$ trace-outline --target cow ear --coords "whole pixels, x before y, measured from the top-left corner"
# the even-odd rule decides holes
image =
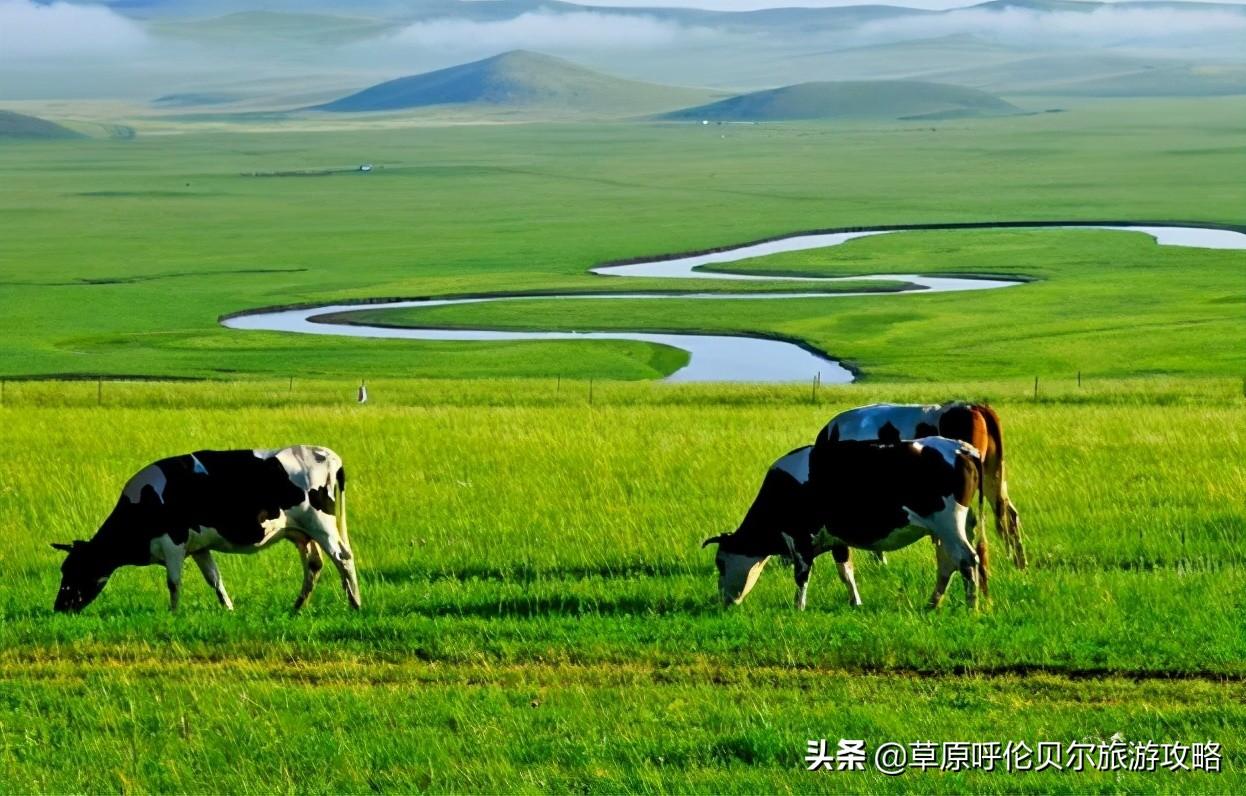
[[[711,544],[720,543],[726,539],[728,535],[724,534],[722,535],[714,536],[706,539],[702,544],[702,548],[708,547]]]
[[[57,550],[65,552],[69,552],[73,549],[73,545],[64,543],[51,543],[51,547]]]

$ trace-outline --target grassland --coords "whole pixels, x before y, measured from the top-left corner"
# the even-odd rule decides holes
[[[1238,374],[1246,364],[1246,325],[1241,321],[1246,294],[1246,252],[1191,250],[1157,245],[1152,238],[1134,233],[1082,230],[905,232],[857,240],[834,249],[769,256],[732,264],[729,271],[791,275],[835,276],[868,273],[946,273],[995,274],[1034,280],[1020,287],[974,295],[946,294],[781,300],[724,312],[722,302],[621,300],[603,314],[599,302],[564,300],[351,313],[355,320],[407,325],[574,329],[597,328],[775,332],[806,341],[860,367],[869,379],[967,379],[992,374],[997,377],[1090,375],[1108,377],[1148,374]]]
[[[1037,281],[991,294],[782,301],[495,305],[386,317],[411,323],[744,330],[798,336],[862,366],[866,382],[811,394],[807,386],[691,387],[652,383],[682,362],[670,349],[625,343],[404,343],[229,332],[216,323],[220,314],[275,304],[503,291],[742,289],[740,285],[617,282],[585,273],[597,261],[716,246],[814,227],[955,221],[1121,218],[1238,223],[1246,192],[1231,164],[1242,129],[1241,101],[1119,103],[1062,114],[913,126],[531,126],[175,135],[0,147],[0,390],[0,791],[240,792],[529,791],[1219,792],[1240,790],[1246,758],[1243,503],[1246,486],[1242,254],[1159,247],[1139,236],[1087,231],[928,232],[858,241],[838,249],[737,264],[750,270],[811,274],[942,272],[1024,275]],[[942,400],[951,395],[990,400],[1006,418],[1011,490],[1023,515],[1033,566],[1020,573],[997,555],[990,610],[970,617],[955,586],[942,612],[924,613],[934,564],[925,544],[857,567],[865,607],[851,611],[828,565],[819,564],[807,613],[792,613],[790,576],[776,562],[739,611],[715,605],[711,556],[698,543],[738,522],[769,462],[809,438],[835,410],[875,400]],[[169,617],[160,572],[125,570],[82,616],[51,614],[59,557],[46,543],[90,535],[131,473],[153,458],[197,448],[274,446],[303,440],[334,446],[351,468],[350,529],[361,563],[364,611],[352,615],[329,577],[303,616],[286,615],[300,580],[293,549],[218,560],[238,610],[229,616],[192,577],[179,616]],[[806,739],[1099,741],[1118,733],[1129,740],[1222,742],[1225,774],[807,774],[801,761]],[[59,374],[211,378],[205,383],[11,380]],[[278,178],[253,173],[345,168],[367,160],[374,173]],[[357,378],[368,377],[372,401],[354,404]]]
[[[362,791],[367,790],[830,790],[1223,792],[1241,781],[1246,647],[1239,616],[1246,593],[1240,495],[1246,487],[1246,410],[1236,380],[1056,384],[1036,403],[1019,383],[833,388],[811,401],[805,389],[599,384],[591,406],[582,384],[523,381],[378,381],[369,406],[351,405],[349,383],[259,381],[223,384],[106,384],[101,407],[93,384],[10,383],[0,427],[6,477],[0,501],[1,566],[0,790]],[[934,572],[925,544],[858,567],[866,607],[852,611],[829,568],[814,577],[809,612],[792,613],[790,576],[776,563],[740,610],[724,611],[714,603],[713,567],[699,540],[737,522],[773,455],[805,441],[833,410],[876,399],[926,400],[975,391],[994,400],[1008,422],[1011,490],[1021,506],[1033,556],[1025,573],[997,561],[990,610],[970,617],[958,588],[933,616],[922,609]],[[124,570],[81,617],[51,615],[58,556],[45,542],[90,534],[132,469],[171,451],[313,439],[341,451],[351,469],[350,522],[363,573],[364,611],[351,615],[336,583],[326,578],[305,615],[285,615],[300,578],[293,549],[220,560],[238,611],[220,612],[207,586],[190,580],[183,612],[171,618],[159,572]],[[1224,774],[1005,774],[809,775],[800,764],[807,737],[863,737],[871,740],[1095,740],[1116,734],[1135,740],[1219,740],[1227,749]]]
[[[1242,131],[1240,98],[1191,102],[1116,103],[1064,114],[919,125],[629,126],[493,126],[447,129],[142,136],[134,140],[10,145],[0,148],[0,218],[6,231],[0,259],[0,371],[9,376],[58,374],[432,376],[565,376],[653,378],[674,366],[643,344],[577,343],[443,344],[343,341],[226,331],[215,322],[224,313],[268,305],[383,296],[423,296],[513,290],[723,289],[705,284],[618,282],[586,274],[588,266],[606,260],[717,246],[808,228],[945,221],[1101,218],[1179,219],[1234,223],[1246,190],[1227,162]],[[857,269],[839,257],[903,252],[906,268],[1024,272],[1051,280],[980,300],[994,311],[1025,312],[1025,304],[1058,305],[1105,270],[1138,301],[1110,301],[1094,309],[1104,323],[1118,327],[1186,278],[1216,292],[1200,307],[1193,290],[1178,295],[1192,318],[1188,349],[1201,355],[1148,355],[1167,338],[1152,334],[1127,357],[1139,371],[1216,375],[1240,374],[1244,349],[1195,328],[1205,312],[1213,321],[1240,304],[1228,256],[1150,246],[1145,239],[1016,237],[938,238],[953,251],[927,253],[902,240],[860,242],[826,257],[850,273]],[[843,314],[900,333],[917,307],[929,331],[947,328],[950,297],[885,297],[872,304],[763,302],[720,306],[704,325],[796,334],[858,363],[869,377],[948,378],[895,347],[883,349],[836,321]],[[1051,358],[1034,345],[1008,364],[1018,374],[1080,367],[1122,372],[1076,349]],[[367,161],[378,165],[374,173],[290,178],[252,177],[252,173],[341,168]],[[653,306],[599,312],[593,325],[629,325]],[[992,354],[972,376],[994,376],[1000,354]],[[1086,241],[1093,260],[1057,244]],[[662,305],[689,318],[713,309]],[[464,307],[462,318],[508,322]],[[1130,269],[1122,257],[1143,258],[1148,267]]]

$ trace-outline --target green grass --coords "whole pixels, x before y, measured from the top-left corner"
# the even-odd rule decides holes
[[[0,788],[11,791],[118,790],[350,791],[381,790],[837,790],[1222,792],[1240,780],[1246,643],[1238,616],[1246,593],[1241,495],[1246,487],[1246,407],[1236,380],[1145,380],[1052,384],[1036,403],[1023,382],[838,387],[811,397],[796,387],[697,387],[599,383],[591,406],[581,381],[378,381],[367,406],[355,406],[345,380],[280,382],[105,384],[101,406],[93,383],[9,383],[0,422],[6,477],[0,493],[0,608],[5,642],[0,646]],[[1006,420],[1011,490],[1022,512],[1033,564],[1021,573],[997,555],[989,610],[972,617],[957,586],[940,612],[922,610],[933,578],[933,557],[924,543],[892,555],[886,568],[862,557],[857,572],[866,606],[852,611],[827,561],[817,568],[807,613],[792,612],[790,575],[774,562],[744,606],[727,612],[715,605],[713,563],[699,540],[735,526],[772,458],[807,439],[833,411],[875,399],[927,400],[952,393],[991,398]],[[351,468],[350,530],[361,565],[364,610],[350,614],[336,582],[326,577],[304,615],[286,615],[300,578],[294,549],[218,558],[238,611],[221,612],[207,587],[190,577],[181,614],[168,616],[162,576],[152,569],[123,570],[82,616],[51,614],[59,557],[46,542],[90,535],[133,470],[159,456],[203,446],[279,445],[299,441],[329,444]],[[870,740],[1103,740],[1116,732],[1130,740],[1220,741],[1226,748],[1225,774],[859,775],[810,780],[800,761],[808,737],[862,737]]]
[[[946,273],[997,274],[1036,280],[1022,286],[987,293],[757,301],[725,313],[721,301],[622,300],[603,313],[599,301],[541,301],[418,309],[363,311],[356,319],[409,325],[575,329],[596,328],[775,332],[804,340],[860,366],[867,378],[970,379],[992,373],[996,377],[1089,375],[1115,377],[1148,373],[1207,375],[1240,373],[1246,365],[1246,325],[1241,321],[1246,294],[1246,252],[1192,250],[1159,245],[1137,232],[1036,230],[976,231],[908,232],[856,240],[835,249],[779,255],[732,264],[729,271],[825,276],[871,273]]]
[[[1240,98],[1116,104],[1064,114],[919,125],[610,126],[500,126],[264,134],[189,133],[114,141],[8,145],[0,149],[0,220],[6,232],[0,256],[0,372],[6,375],[55,374],[429,376],[571,376],[651,378],[675,365],[643,344],[569,343],[445,344],[319,339],[224,330],[215,321],[222,314],[267,305],[374,297],[550,290],[741,289],[664,280],[623,282],[588,275],[587,267],[606,260],[717,246],[803,229],[835,226],[1003,219],[1170,218],[1235,223],[1246,192],[1227,160],[1243,130]],[[1082,289],[1177,295],[1193,323],[1230,314],[1240,256],[1153,247],[1143,238],[1048,232],[862,240],[802,268],[852,267],[844,256],[874,256],[869,270],[905,267],[1031,273],[1048,281],[992,296],[879,298],[790,303],[597,307],[594,326],[636,326],[640,321],[707,326],[795,334],[856,362],[869,377],[950,378],[937,364],[852,330],[858,322],[924,345],[943,332],[980,331],[1002,309],[1032,317]],[[991,377],[1005,357],[1012,374],[1085,369],[1234,375],[1246,368],[1241,345],[1222,345],[1219,330],[1180,338],[1197,355],[1172,348],[1167,326],[1130,336],[1129,367],[1025,341],[964,368],[964,377]],[[1093,306],[1095,321],[1119,329],[1142,310],[1170,323],[1175,311],[1113,301]],[[366,161],[378,164],[373,174],[258,179],[250,173],[341,168]],[[1050,321],[1052,332],[1076,331],[1079,321]],[[1216,289],[1202,306],[1192,297],[1199,287]],[[1189,290],[1171,279],[1176,272],[1193,280]],[[669,321],[645,316],[655,311],[678,313]],[[461,308],[464,319],[485,310]]]
[[[1036,281],[995,293],[736,302],[528,302],[387,316],[412,323],[739,330],[799,337],[862,366],[866,383],[811,392],[808,386],[677,387],[652,381],[682,365],[682,354],[661,347],[605,342],[451,344],[345,340],[226,331],[219,315],[275,304],[504,291],[744,289],[741,285],[604,280],[585,269],[606,260],[717,246],[803,229],[870,224],[1113,217],[1238,223],[1246,192],[1230,158],[1243,130],[1240,99],[1112,104],[1055,115],[917,125],[548,126],[174,135],[0,147],[0,448],[0,792],[728,791],[1219,792],[1241,790],[1244,745],[1246,410],[1242,254],[1159,247],[1141,236],[1091,231],[927,232],[888,236],[733,267],[810,274],[937,272],[1016,274]],[[989,610],[970,616],[955,585],[941,612],[923,612],[935,570],[925,543],[857,568],[865,607],[851,611],[828,562],[817,565],[807,613],[793,613],[791,576],[776,561],[739,611],[716,606],[712,560],[699,541],[737,524],[772,459],[809,439],[835,410],[872,401],[938,401],[953,396],[991,400],[1006,422],[1010,488],[1022,514],[1033,566],[1021,573],[996,554]],[[330,577],[302,616],[286,614],[301,579],[293,549],[218,558],[238,611],[221,612],[207,587],[189,576],[181,614],[170,617],[161,572],[124,570],[82,616],[52,615],[59,557],[47,543],[91,535],[132,473],[152,459],[197,448],[274,446],[298,442],[332,445],[351,468],[350,531],[359,559],[365,608],[355,615]],[[1223,743],[1225,774],[808,774],[801,763],[806,739],[1098,741],[1119,733],[1124,739]],[[157,375],[211,381],[12,381],[14,375]],[[375,162],[373,174],[259,179],[251,173],[334,169]],[[356,406],[352,391],[366,376],[372,401]]]

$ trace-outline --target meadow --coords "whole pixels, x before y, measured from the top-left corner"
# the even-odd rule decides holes
[[[828,562],[815,569],[808,612],[791,610],[791,573],[773,561],[747,603],[727,612],[717,604],[711,552],[699,548],[703,537],[734,528],[775,453],[802,444],[834,410],[877,399],[930,400],[971,385],[827,388],[814,400],[805,388],[599,384],[591,406],[582,385],[535,380],[376,383],[368,406],[350,404],[350,383],[265,381],[222,384],[106,384],[101,407],[93,383],[11,383],[0,416],[5,482],[1,493],[4,641],[0,654],[0,790],[319,792],[382,790],[760,790],[1222,792],[1240,778],[1246,643],[1239,616],[1246,590],[1240,497],[1246,484],[1246,407],[1236,380],[1061,383],[1036,402],[1017,381],[977,384],[1007,418],[1011,489],[1022,511],[1032,559],[1025,572],[996,556],[990,608],[969,616],[957,583],[939,613],[923,610],[935,571],[925,543],[857,567],[865,606],[852,610]],[[84,615],[52,615],[59,556],[46,543],[91,534],[133,469],[172,450],[282,443],[311,439],[340,451],[351,472],[348,523],[361,564],[364,609],[352,614],[335,579],[324,577],[307,612],[287,615],[301,578],[292,546],[252,557],[217,556],[238,610],[222,612],[208,587],[189,575],[181,613],[171,617],[158,570],[122,570]],[[810,775],[800,763],[807,738],[887,740],[1105,740],[1117,732],[1128,740],[1217,741],[1225,746],[1224,773],[909,773],[893,780],[871,772]]]
[[[1246,759],[1246,639],[1240,624],[1246,591],[1244,253],[1161,247],[1141,235],[1092,231],[940,231],[888,236],[735,266],[790,274],[965,273],[1020,275],[1035,281],[990,294],[716,302],[543,302],[385,314],[384,321],[514,327],[734,330],[799,337],[860,367],[864,381],[844,387],[667,385],[654,380],[682,365],[680,352],[636,343],[405,343],[230,332],[216,322],[226,312],[290,303],[489,292],[771,289],[775,287],[594,278],[585,269],[608,260],[719,246],[803,229],[878,224],[1103,218],[1239,223],[1246,190],[1231,164],[1243,129],[1240,98],[1103,103],[1040,116],[898,125],[507,125],[374,131],[194,132],[0,147],[0,791],[220,792],[521,791],[1222,792],[1239,788]],[[925,542],[891,555],[886,566],[858,557],[863,607],[852,611],[828,561],[815,566],[808,612],[793,612],[791,575],[776,560],[738,610],[718,606],[706,537],[733,529],[775,457],[809,440],[835,411],[870,401],[940,401],[952,396],[991,401],[1006,421],[1010,489],[1022,515],[1032,566],[1021,572],[996,555],[988,610],[969,616],[957,582],[939,613],[925,612],[935,564]],[[83,615],[52,614],[60,557],[47,544],[91,535],[134,470],[159,457],[203,447],[270,447],[298,442],[333,446],[350,469],[349,529],[360,560],[363,612],[350,613],[337,582],[326,576],[303,615],[287,614],[301,579],[294,549],[217,558],[238,610],[228,615],[190,572],[180,613],[171,617],[158,570],[123,570]],[[1102,742],[1117,734],[1128,740],[1223,743],[1224,773],[807,772],[802,761],[807,739]],[[257,173],[344,168],[374,162],[372,174],[264,178]],[[370,403],[353,403],[358,379],[368,378]]]
[[[1241,98],[1105,102],[1059,114],[938,123],[741,125],[507,125],[374,131],[186,132],[126,140],[11,144],[1,148],[0,353],[1,375],[320,376],[655,378],[676,369],[678,361],[639,342],[424,344],[321,340],[265,333],[238,334],[218,327],[218,316],[256,307],[337,300],[507,291],[738,290],[742,287],[657,280],[620,282],[586,273],[596,262],[727,245],[805,229],[879,224],[1108,218],[1236,223],[1246,190],[1231,164],[1242,129]],[[595,310],[593,326],[725,327],[799,336],[859,364],[867,377],[942,379],[1026,374],[1051,369],[1237,376],[1245,369],[1231,318],[1246,286],[1238,254],[1158,247],[1140,236],[1045,231],[1037,233],[927,233],[932,237],[857,241],[813,264],[778,262],[770,268],[862,272],[880,268],[1020,273],[1048,280],[1025,288],[1027,296],[974,297],[990,310],[966,330],[988,345],[998,312],[1046,311],[1089,289],[1067,312],[1092,313],[1110,329],[1087,329],[1075,319],[1046,319],[1043,338],[1064,341],[1091,333],[1114,338],[1083,351],[1047,351],[1040,341],[1021,340],[954,375],[937,369],[944,352],[924,362],[898,359],[905,345],[959,324],[959,298],[893,297],[831,305],[758,302],[723,309],[682,304]],[[1161,335],[1199,353],[1114,366],[1100,352],[1149,356],[1148,347],[1130,350],[1127,324],[1139,314]],[[551,325],[571,306],[446,310],[437,319]],[[257,173],[344,168],[373,162],[374,172],[298,177],[250,176]],[[1175,333],[1173,314],[1195,316]]]

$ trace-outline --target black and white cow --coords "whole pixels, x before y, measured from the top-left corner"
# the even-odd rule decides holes
[[[297,546],[304,565],[304,583],[293,609],[298,611],[310,596],[322,567],[322,548],[339,572],[351,606],[358,609],[360,601],[354,558],[347,537],[345,506],[346,475],[340,457],[329,448],[300,445],[276,450],[199,451],[158,461],[142,469],[127,482],[117,504],[91,540],[52,546],[68,553],[62,565],[62,580],[54,606],[56,611],[79,612],[99,595],[112,573],[122,566],[160,564],[165,566],[172,611],[178,606],[184,559],[191,557],[226,609],[233,609],[211,552],[252,553],[287,538]]]
[[[982,464],[976,449],[966,443],[937,436],[897,443],[854,442],[798,448],[778,460],[768,471],[757,497],[736,532],[707,539],[702,546],[718,543],[719,593],[725,605],[739,604],[753,587],[770,557],[778,555],[792,560],[796,584],[795,605],[799,611],[805,609],[808,583],[815,557],[831,550],[853,606],[861,604],[848,551],[852,547],[879,552],[900,549],[928,536],[934,540],[939,573],[929,607],[938,607],[952,573],[959,570],[964,578],[968,606],[975,608],[981,565],[973,544],[974,523],[970,507],[981,480]]]
[[[817,438],[817,442],[875,440],[891,442],[937,436],[959,440],[974,446],[980,453],[984,467],[982,489],[994,513],[996,530],[1004,541],[1016,566],[1023,570],[1027,564],[1018,512],[1009,497],[1005,465],[1002,421],[990,405],[953,401],[937,405],[875,404],[853,408],[838,414],[829,421]],[[985,555],[985,535],[979,539],[981,557]]]

